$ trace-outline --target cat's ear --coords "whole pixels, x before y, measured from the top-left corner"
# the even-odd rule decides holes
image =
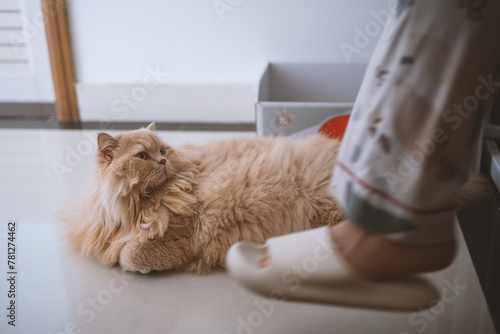
[[[115,138],[110,135],[106,133],[100,133],[99,132],[97,141],[98,143],[98,149],[101,155],[105,158],[109,160],[113,159],[113,154],[114,150],[118,147],[118,142]]]
[[[146,129],[150,131],[154,131],[155,129],[155,123],[153,122],[147,126]]]

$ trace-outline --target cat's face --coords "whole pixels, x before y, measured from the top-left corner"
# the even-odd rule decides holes
[[[100,133],[98,137],[98,148],[97,163],[101,168],[103,177],[112,177],[117,181],[125,183],[130,189],[137,188],[144,192],[151,188],[160,184],[175,173],[175,167],[172,162],[175,158],[175,152],[167,145],[153,132],[154,128],[154,122],[146,128],[119,135],[113,137],[105,133]]]

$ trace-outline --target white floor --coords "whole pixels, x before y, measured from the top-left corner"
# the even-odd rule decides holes
[[[275,304],[242,290],[222,271],[204,276],[195,276],[177,272],[167,272],[144,275],[128,273],[122,273],[120,269],[103,267],[93,259],[85,259],[70,251],[61,236],[61,223],[57,221],[55,212],[64,206],[64,200],[82,191],[92,172],[96,131],[26,130],[0,130],[0,310],[0,333],[218,333],[400,333],[494,333],[492,322],[478,281],[463,239],[459,233],[461,248],[454,264],[444,271],[429,276],[442,291],[444,298],[438,305],[429,310],[418,313],[396,313],[296,303]],[[16,243],[16,327],[8,325],[9,290],[7,260],[8,220],[17,220]],[[249,133],[158,132],[171,145],[187,142],[201,142],[226,136],[253,135]]]

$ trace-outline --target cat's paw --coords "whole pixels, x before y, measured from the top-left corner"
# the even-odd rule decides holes
[[[152,269],[149,263],[148,259],[144,258],[143,253],[139,251],[141,247],[141,243],[137,241],[131,241],[125,245],[120,252],[119,263],[121,267],[124,271],[139,272],[143,274],[149,273]]]
[[[152,271],[179,269],[190,263],[194,255],[191,243],[191,231],[184,226],[171,226],[167,234],[143,241],[138,237],[131,240],[126,243],[121,250],[119,259],[119,263],[124,270],[145,273]]]

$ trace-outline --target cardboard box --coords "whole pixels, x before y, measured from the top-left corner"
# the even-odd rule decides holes
[[[318,132],[322,132],[333,137],[342,137],[349,116],[366,70],[367,64],[310,63],[270,63],[265,70],[259,83],[258,98],[256,105],[256,128],[258,136],[289,136],[295,139],[307,136]]]

